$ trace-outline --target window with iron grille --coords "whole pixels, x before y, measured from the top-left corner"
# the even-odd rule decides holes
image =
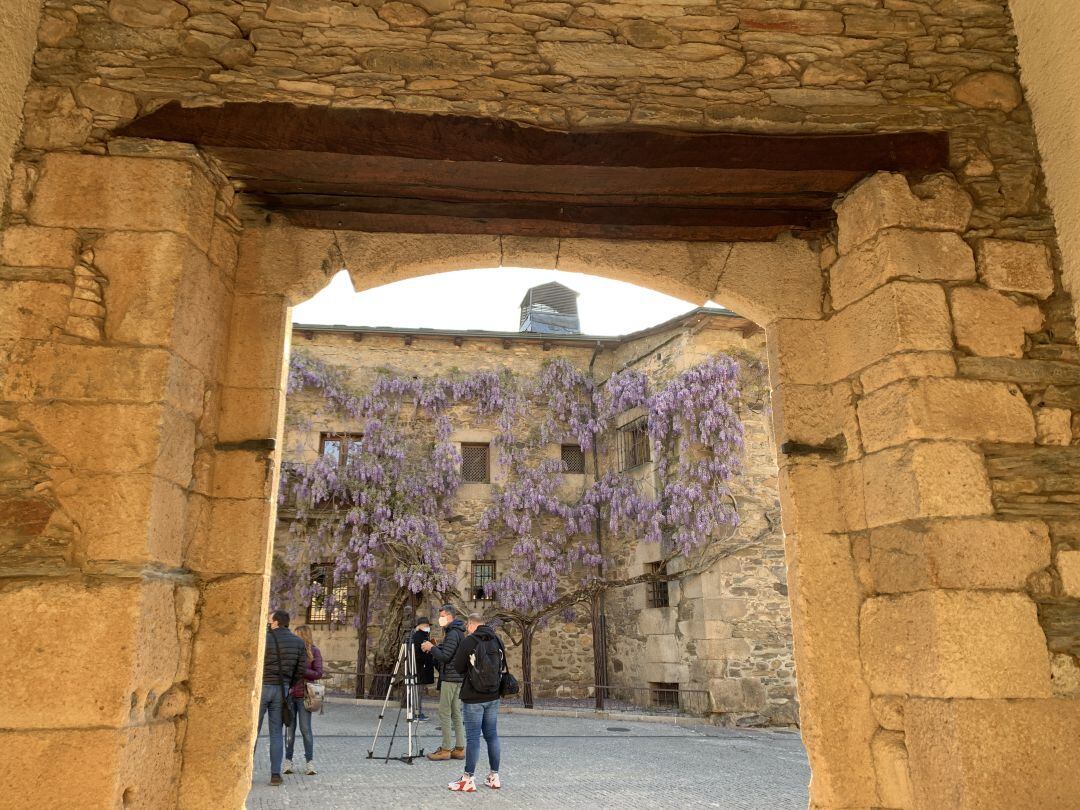
[[[348,583],[335,584],[333,580],[333,563],[321,563],[311,565],[311,582],[320,586],[319,591],[312,599],[307,610],[307,623],[312,624],[343,624],[352,617],[357,608],[357,590]]]
[[[479,560],[472,563],[472,572],[471,591],[473,599],[479,601],[490,601],[491,598],[486,595],[485,590],[485,586],[496,579],[496,563],[492,560]]]
[[[463,443],[461,447],[462,463],[462,478],[464,482],[479,483],[486,483],[490,482],[489,463],[489,443]]]
[[[652,705],[657,707],[678,708],[680,704],[679,697],[679,683],[655,682],[650,682],[650,696]]]
[[[320,455],[338,463],[342,467],[347,464],[350,454],[354,455],[360,452],[362,433],[321,433],[320,438]]]
[[[647,582],[647,607],[652,608],[661,608],[669,606],[669,581],[663,581],[651,580]],[[646,573],[666,574],[666,566],[660,562],[646,563]]]
[[[563,444],[561,447],[561,457],[566,473],[578,473],[580,474],[585,472],[585,458],[581,446],[577,444]]]
[[[634,468],[651,460],[650,444],[647,426],[647,421],[645,417],[641,417],[620,429],[620,438],[623,470]]]

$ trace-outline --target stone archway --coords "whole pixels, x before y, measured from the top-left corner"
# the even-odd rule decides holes
[[[107,801],[121,783],[128,798],[152,806],[238,806],[247,790],[277,468],[289,306],[318,289],[343,265],[362,287],[457,266],[523,263],[599,273],[696,298],[726,301],[765,325],[770,346],[800,693],[805,738],[813,769],[812,802],[817,807],[1013,806],[1033,798],[1048,806],[1065,804],[1075,786],[1067,759],[1055,755],[1080,725],[1078,702],[1055,696],[1047,644],[1035,605],[1057,588],[1045,523],[1011,517],[996,494],[992,454],[1033,452],[1046,427],[996,364],[976,356],[986,341],[1005,341],[1014,350],[1042,321],[1002,292],[1044,298],[1055,283],[1048,260],[1016,262],[1031,246],[1003,240],[965,244],[971,201],[947,175],[911,188],[900,175],[879,174],[860,185],[839,205],[837,235],[816,252],[799,240],[730,244],[377,234],[305,230],[278,224],[239,232],[231,215],[231,189],[195,161],[50,154],[24,211],[27,224],[8,229],[4,252],[28,268],[7,328],[17,339],[3,381],[6,417],[39,445],[50,485],[15,505],[60,532],[72,532],[84,576],[18,581],[0,594],[5,609],[34,618],[42,660],[67,661],[51,680],[65,700],[49,704],[62,726],[42,729],[40,696],[18,687],[12,717],[26,773],[48,773],[48,760],[93,746],[95,763],[33,788],[46,806],[75,791]],[[89,650],[103,650],[115,664],[112,678],[88,680]],[[109,623],[72,624],[72,614],[110,615]]]

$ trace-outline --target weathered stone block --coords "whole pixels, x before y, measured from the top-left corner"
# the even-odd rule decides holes
[[[860,655],[871,690],[876,695],[902,695],[943,698],[1006,698],[1049,697],[1051,685],[1048,653],[1033,601],[1023,594],[936,590],[867,599],[860,612]]]
[[[1029,576],[1050,565],[1050,540],[1046,524],[1032,521],[1002,521],[976,518],[960,520],[936,520],[874,529],[869,536],[869,572],[871,585],[878,593],[893,593],[932,589],[966,589],[1025,590]]]
[[[665,48],[662,52],[646,51],[627,45],[583,43],[541,42],[538,46],[539,55],[554,73],[569,76],[632,78],[726,79],[736,75],[745,64],[745,58],[741,52],[725,46],[699,43],[692,43]]]
[[[172,723],[156,723],[151,725],[121,729],[73,729],[0,732],[0,755],[10,764],[0,775],[0,791],[6,796],[32,797],[33,806],[42,810],[65,810],[72,807],[122,807],[126,797],[129,803],[137,797],[137,806],[166,807],[174,804],[179,764],[175,748],[176,726]]]
[[[1080,551],[1068,549],[1062,549],[1057,552],[1055,562],[1061,581],[1063,594],[1072,598],[1080,598]]]
[[[193,536],[186,559],[187,567],[204,574],[225,574],[233,572],[249,574],[262,574],[268,570],[273,526],[274,506],[269,499],[216,499],[211,502],[211,520],[208,533]]]
[[[678,608],[672,607],[654,608],[643,610],[639,618],[639,631],[644,635],[675,633],[677,620]]]
[[[1064,408],[1053,408],[1045,407],[1035,409],[1037,443],[1042,445],[1067,446],[1071,444],[1072,438],[1072,412]]]
[[[839,259],[830,270],[830,289],[833,308],[841,309],[895,278],[908,278],[937,281],[959,281],[974,280],[976,276],[975,265],[971,249],[957,234],[944,232],[923,232],[891,228],[883,231]]]
[[[288,311],[285,299],[281,296],[259,295],[237,295],[233,303],[226,368],[226,378],[231,385],[247,388],[257,388],[280,386],[287,369],[286,353],[287,349]]]
[[[894,353],[917,351],[947,351],[952,349],[951,325],[944,292],[938,285],[894,281],[837,313],[826,322],[780,319],[769,329],[770,372],[775,384],[788,382],[817,385],[838,381]]]
[[[182,486],[188,486],[191,476],[195,437],[195,425],[190,419],[169,406],[160,404],[83,404],[56,402],[22,406],[19,413],[55,451],[63,455],[72,467],[80,471],[111,474],[132,473],[156,475]]]
[[[905,735],[916,807],[949,810],[1014,810],[1018,808],[1064,808],[1074,806],[1080,793],[1080,773],[1073,754],[1080,731],[1080,700],[909,700],[905,710]]]
[[[760,680],[752,678],[729,678],[722,680],[710,680],[709,685],[709,691],[713,712],[726,712],[757,711],[766,700],[765,688]]]
[[[878,790],[883,806],[887,807],[906,808],[914,807],[907,752],[904,742],[904,734],[899,731],[880,730],[872,739],[872,750],[877,778]]]
[[[236,388],[227,386],[222,389],[221,410],[218,426],[218,437],[220,442],[231,443],[253,440],[274,439],[278,434],[279,425],[284,417],[284,392],[279,388]]]
[[[891,356],[868,368],[860,374],[859,378],[864,394],[868,394],[880,388],[902,379],[933,377],[955,377],[957,373],[957,363],[951,353],[940,352],[936,353],[921,352],[900,354]]]
[[[817,458],[808,457],[791,460],[781,468],[779,478],[781,502],[785,527],[796,532],[840,532],[864,528],[866,524],[862,472],[858,462],[849,464],[832,464]]]
[[[892,227],[909,228],[918,230],[963,232],[966,228],[972,211],[972,201],[950,176],[938,175],[914,187],[909,187],[905,178],[900,174],[878,173],[852,189],[836,207],[838,219],[838,246],[841,254],[845,254],[880,231]]]
[[[261,576],[231,576],[201,584],[199,630],[194,643],[189,684],[191,694],[182,754],[183,760],[179,806],[184,807],[205,807],[208,795],[221,807],[242,806],[250,786],[258,694],[264,651],[267,580]]]
[[[108,11],[110,18],[119,23],[134,27],[169,27],[183,21],[188,15],[188,9],[174,0],[110,0]]]
[[[979,272],[979,279],[988,287],[1002,291],[1026,294],[1042,299],[1049,297],[1054,291],[1054,277],[1049,252],[1044,244],[998,239],[982,239],[976,245],[976,256]]]
[[[9,401],[40,402],[57,399],[66,401],[136,403],[165,402],[191,418],[197,418],[203,411],[204,378],[194,367],[164,349],[63,343],[34,343],[19,345],[12,351],[4,368],[0,368],[0,397]]]
[[[73,290],[68,284],[25,280],[9,280],[0,275],[0,339],[17,338],[46,339],[52,336],[53,330],[62,328],[67,319]]]
[[[172,584],[164,581],[114,580],[98,583],[66,580],[21,582],[0,593],[0,607],[9,615],[21,617],[8,630],[14,649],[33,650],[33,655],[0,658],[0,676],[8,686],[3,725],[9,729],[119,727],[142,722],[157,698],[171,686],[178,662],[177,629],[175,620]],[[109,661],[109,676],[101,676],[101,661]],[[88,621],[93,617],[109,616],[109,621]]]
[[[22,267],[74,268],[79,243],[78,234],[74,230],[58,228],[44,228],[27,225],[10,225],[0,232],[0,264]]]
[[[1025,334],[1038,331],[1043,325],[1043,316],[1038,306],[1033,304],[1025,305],[1017,303],[998,292],[975,286],[957,288],[951,291],[950,300],[955,330],[957,345],[977,355],[996,357],[1023,357]]]
[[[57,485],[57,495],[62,505],[79,528],[83,552],[88,561],[121,561],[139,564],[156,563],[168,567],[176,567],[180,565],[184,526],[187,515],[187,493],[174,483],[149,475],[100,475],[74,478]]]
[[[678,664],[684,659],[678,641],[675,635],[651,635],[646,638],[645,649],[645,660],[650,663],[669,663]]]
[[[645,680],[649,682],[664,683],[685,683],[690,682],[689,665],[684,663],[658,662],[647,662],[644,668]]]
[[[554,269],[558,258],[559,250],[559,240],[555,238],[539,237],[502,236],[500,240],[502,255],[502,266],[507,267],[524,267],[542,269]]]
[[[933,439],[1032,443],[1035,438],[1035,423],[1031,410],[1020,390],[1007,384],[950,378],[924,378],[898,382],[872,392],[858,404],[858,416],[865,448],[869,452],[919,439]],[[972,419],[973,412],[981,415],[978,420]]]
[[[772,401],[779,445],[791,442],[809,447],[821,448],[839,460],[860,452],[861,445],[852,389],[849,383],[842,382],[831,385],[814,386],[784,384],[774,389]]]
[[[211,493],[216,498],[241,499],[258,499],[269,500],[273,493],[271,489],[277,460],[273,453],[267,450],[247,449],[240,447],[219,448],[214,457],[213,487]]]
[[[1022,93],[1019,81],[1012,75],[994,71],[984,71],[970,74],[955,84],[949,92],[952,97],[962,104],[981,109],[993,109],[1010,112],[1022,103]]]
[[[799,690],[803,739],[814,775],[814,801],[822,807],[879,807],[871,743],[878,726],[870,707],[870,692],[856,656],[850,654],[859,645],[859,607],[863,597],[855,570],[849,537],[843,535],[793,534],[786,535],[794,644],[799,653]]]
[[[981,454],[966,445],[942,442],[934,442],[891,448],[868,455],[857,463],[861,473],[867,526],[871,528],[921,517],[989,515],[992,511],[989,482]]]
[[[124,233],[107,234],[95,244],[95,261],[108,280],[105,297],[105,330],[107,338],[120,342],[169,348],[211,377],[216,375],[224,348],[225,324],[231,298],[217,273],[212,269],[206,256],[184,239],[169,233]]]
[[[169,231],[188,237],[203,251],[208,248],[214,212],[215,191],[207,177],[192,164],[173,160],[111,156],[99,156],[52,152],[45,156],[28,217],[33,224],[66,228],[94,228],[117,231]]]

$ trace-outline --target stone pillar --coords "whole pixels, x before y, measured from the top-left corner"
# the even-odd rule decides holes
[[[779,320],[768,329],[782,465],[782,492],[804,736],[812,764],[811,805],[822,808],[882,807],[907,808],[1059,806],[1064,785],[1080,786],[1058,751],[1080,723],[1080,702],[1053,699],[1050,660],[1035,601],[1052,564],[1047,525],[1038,519],[1012,519],[997,508],[986,458],[988,448],[1034,449],[1037,422],[1023,390],[989,373],[965,373],[966,354],[1021,355],[1027,335],[1043,324],[1038,302],[1054,290],[1048,264],[1040,246],[984,240],[975,251],[959,236],[966,231],[972,204],[949,177],[936,177],[913,189],[898,175],[880,174],[859,185],[838,206],[838,247],[824,250],[830,286],[822,320]],[[1031,731],[1041,718],[1054,717],[1042,739]]]
[[[5,574],[0,599],[16,647],[28,654],[0,659],[0,677],[6,685],[0,751],[5,763],[0,792],[36,807],[170,807],[176,804],[187,711],[194,686],[190,652],[196,626],[207,623],[207,584],[190,568],[191,544],[207,517],[203,498],[211,483],[205,461],[215,444],[214,412],[206,406],[217,398],[232,291],[234,225],[227,214],[232,190],[218,181],[192,150],[186,160],[49,153],[37,165],[20,169],[36,183],[18,188],[0,250],[0,556]]]

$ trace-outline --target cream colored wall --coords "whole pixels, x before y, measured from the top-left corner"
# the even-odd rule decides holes
[[[1057,230],[1058,242],[1062,256],[1062,281],[1074,300],[1074,310],[1080,315],[1076,302],[1080,299],[1080,52],[1076,47],[1076,35],[1080,28],[1080,4],[1074,0],[1009,0],[1017,36],[1021,78],[1027,102],[1032,111],[1047,189]]]
[[[33,54],[37,43],[36,34],[41,14],[42,2],[38,0],[4,0],[0,5],[0,200],[6,199],[8,187],[11,177],[11,161],[22,127],[23,95],[30,77]]]

